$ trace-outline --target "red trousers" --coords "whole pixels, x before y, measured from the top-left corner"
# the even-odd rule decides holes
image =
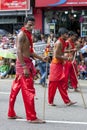
[[[27,120],[33,120],[37,119],[35,110],[35,106],[34,101],[35,91],[33,82],[33,78],[31,77],[27,78],[23,75],[21,76],[17,76],[15,80],[14,79],[13,83],[10,95],[9,103],[8,116],[12,117],[15,116],[16,116],[16,114],[14,110],[14,106],[17,95],[20,89],[21,89],[22,93],[22,95],[25,107],[26,115]]]
[[[59,91],[62,98],[64,102],[65,103],[69,103],[70,101],[70,100],[67,93],[66,86],[67,84],[65,82],[65,77],[63,65],[63,64],[59,62],[57,63],[51,63],[50,66],[50,72],[49,79],[48,94],[48,100],[49,104],[52,104],[54,99],[55,94],[57,89],[57,87]]]
[[[68,88],[68,80],[70,79],[71,86],[75,89],[77,88],[77,86],[78,82],[76,77],[77,73],[77,69],[75,61],[72,66],[72,62],[70,62],[66,61],[65,66],[65,74],[67,86],[67,90]],[[73,69],[73,67],[74,67],[74,68]],[[76,73],[76,74],[75,75],[75,73]]]
[[[65,104],[70,102],[70,100],[67,93],[66,88],[66,84],[62,83],[65,81],[51,81],[49,82],[48,91],[48,100],[49,104],[53,104],[54,99],[57,88],[58,89],[63,100]]]

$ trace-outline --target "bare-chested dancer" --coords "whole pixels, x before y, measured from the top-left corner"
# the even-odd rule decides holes
[[[63,100],[66,105],[69,106],[75,103],[76,102],[73,102],[69,99],[66,88],[67,83],[66,85],[65,80],[64,68],[63,64],[65,60],[70,60],[70,57],[65,57],[64,54],[65,46],[65,42],[68,37],[68,30],[64,28],[62,28],[60,32],[59,32],[61,36],[59,38],[56,42],[54,46],[54,50],[52,62],[51,61],[50,68],[49,80],[48,93],[48,101],[49,105],[54,106],[55,106],[54,101],[55,94],[57,89],[57,87]]]
[[[77,75],[77,68],[76,61],[75,58],[73,62],[71,61],[66,61],[64,67],[65,65],[65,71],[67,86],[67,90],[68,88],[68,80],[70,80],[71,87],[74,88],[75,93],[76,92],[80,92],[80,90],[78,90],[78,83],[76,75]],[[67,46],[66,44],[66,49],[70,49],[75,50],[75,51],[68,53],[66,53],[67,57],[70,57],[68,56],[73,57],[74,57],[76,49],[75,44],[75,43],[77,39],[77,34],[75,32],[71,31],[69,33],[69,37],[66,42]]]
[[[35,21],[34,17],[26,17],[24,23],[24,27],[22,27],[20,32],[19,33],[17,37],[17,53],[16,70],[16,77],[14,81],[13,82],[11,91],[10,96],[9,102],[8,117],[10,119],[15,119],[19,118],[16,114],[14,109],[14,105],[15,103],[16,97],[20,89],[21,89],[22,93],[22,95],[25,107],[27,121],[31,122],[32,123],[44,123],[44,121],[40,119],[38,119],[35,111],[35,107],[34,100],[35,92],[33,79],[36,72],[35,67],[34,67],[32,62],[31,57],[34,57],[39,59],[43,61],[47,60],[46,59],[39,56],[35,53],[34,53],[33,49],[31,32],[33,28]]]

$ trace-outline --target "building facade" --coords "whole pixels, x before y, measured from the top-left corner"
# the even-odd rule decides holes
[[[0,7],[0,29],[4,29],[11,33],[12,33],[17,30],[19,30],[23,24],[25,16],[29,15],[33,13],[32,4],[30,0],[15,0],[17,1],[11,0],[1,0]]]
[[[73,0],[75,1],[71,0],[49,0],[43,1],[39,0],[35,0],[35,9],[34,13],[36,20],[36,29],[37,29],[45,33],[45,34],[49,34],[51,30],[52,31],[55,33],[57,33],[58,29],[61,27],[65,27],[69,29],[70,30],[76,31],[80,36],[81,26],[80,18],[83,17],[81,16],[87,15],[86,6],[87,8],[87,1],[85,0]]]

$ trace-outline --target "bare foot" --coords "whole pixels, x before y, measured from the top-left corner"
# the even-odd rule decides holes
[[[49,104],[49,106],[56,106],[58,105],[51,103],[53,104]]]
[[[78,102],[71,102],[71,101],[65,105],[70,106],[76,104]]]
[[[8,119],[22,119],[22,117],[16,116],[11,116],[13,117],[9,116],[8,115]]]
[[[37,118],[37,119],[29,121],[29,123],[37,123],[35,124],[47,123],[45,121]]]

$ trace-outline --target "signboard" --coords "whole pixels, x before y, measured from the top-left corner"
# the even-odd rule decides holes
[[[39,55],[43,55],[47,44],[44,42],[40,41],[33,44],[34,45],[34,49],[35,53]]]
[[[62,7],[62,6],[66,7],[73,6],[87,6],[87,0],[45,0],[47,1],[43,0],[35,0],[35,7],[52,7],[57,6]]]
[[[49,23],[49,28],[51,33],[51,30],[55,35],[55,23]]]
[[[3,11],[11,11],[14,10],[12,11],[21,10],[30,10],[30,0],[0,0],[0,10]]]

